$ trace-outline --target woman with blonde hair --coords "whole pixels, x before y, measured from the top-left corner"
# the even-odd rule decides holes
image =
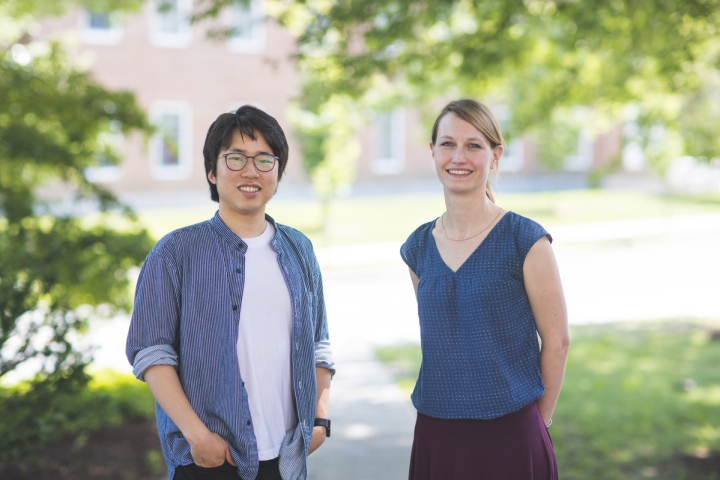
[[[401,247],[401,256],[409,267],[417,299],[421,330],[422,366],[411,400],[418,411],[409,474],[409,480],[468,480],[472,479],[533,480],[557,480],[557,467],[548,429],[560,393],[570,341],[564,297],[549,233],[536,222],[497,206],[488,180],[491,171],[497,172],[504,148],[499,127],[488,107],[468,98],[448,103],[434,123],[430,147],[436,171],[444,190],[446,211],[437,219],[420,226]]]

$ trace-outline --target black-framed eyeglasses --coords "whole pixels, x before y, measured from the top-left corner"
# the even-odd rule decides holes
[[[279,159],[278,157],[268,154],[260,154],[253,156],[249,156],[237,152],[229,153],[220,155],[225,159],[227,167],[231,170],[238,171],[242,170],[247,164],[249,159],[252,159],[257,170],[263,172],[268,172],[272,170]]]

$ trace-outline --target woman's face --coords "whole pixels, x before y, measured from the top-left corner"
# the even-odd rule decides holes
[[[445,115],[439,122],[436,143],[430,145],[435,166],[438,177],[446,190],[455,193],[471,193],[477,191],[484,195],[490,169],[495,169],[503,150],[501,145],[493,148],[484,135],[471,124],[451,112]]]

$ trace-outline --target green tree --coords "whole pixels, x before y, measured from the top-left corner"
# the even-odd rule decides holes
[[[90,74],[76,66],[61,43],[37,41],[32,35],[36,12],[60,14],[69,6],[128,8],[138,7],[138,1],[83,1],[17,0],[0,3],[0,377],[33,359],[41,365],[41,378],[51,383],[69,378],[82,381],[84,367],[90,359],[89,352],[79,351],[73,341],[86,327],[89,317],[110,315],[118,309],[129,309],[128,272],[142,261],[151,245],[150,236],[136,222],[130,210],[122,207],[108,190],[87,180],[84,173],[87,168],[102,162],[116,162],[120,159],[109,140],[118,126],[124,132],[150,130],[146,118],[130,92],[110,92],[94,81]],[[72,191],[73,200],[65,205],[53,205],[39,199],[45,190],[54,187]],[[79,214],[89,205],[100,210],[99,214],[86,218]]]
[[[506,130],[509,136],[529,133],[540,139],[561,131],[572,107],[583,106],[590,114],[582,128],[591,136],[615,121],[636,121],[649,156],[660,168],[671,154],[683,153],[709,159],[720,155],[716,132],[720,130],[720,105],[712,100],[720,87],[720,0],[592,0],[580,2],[564,0],[395,0],[380,3],[370,0],[278,0],[271,3],[270,14],[298,36],[297,63],[304,79],[300,102],[317,116],[327,102],[340,95],[356,105],[349,110],[361,112],[366,108],[388,108],[398,104],[437,107],[433,100],[467,95],[492,99],[510,106],[513,116]],[[212,14],[213,8],[242,0],[204,0],[198,4],[198,15]],[[551,165],[558,160],[551,155],[545,158]]]

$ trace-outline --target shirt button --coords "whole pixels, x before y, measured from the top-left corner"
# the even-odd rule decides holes
[[[243,388],[245,386],[245,382],[243,380],[242,384]]]
[[[237,305],[233,305],[232,308],[234,311],[237,310]]]
[[[302,389],[302,383],[300,380],[298,383],[299,388]]]
[[[241,273],[241,268],[237,267],[239,268],[236,268],[236,273],[239,273],[237,274]]]
[[[249,426],[250,424],[251,426],[251,420],[247,420],[246,424]]]
[[[299,342],[296,342],[296,350],[299,350]]]

